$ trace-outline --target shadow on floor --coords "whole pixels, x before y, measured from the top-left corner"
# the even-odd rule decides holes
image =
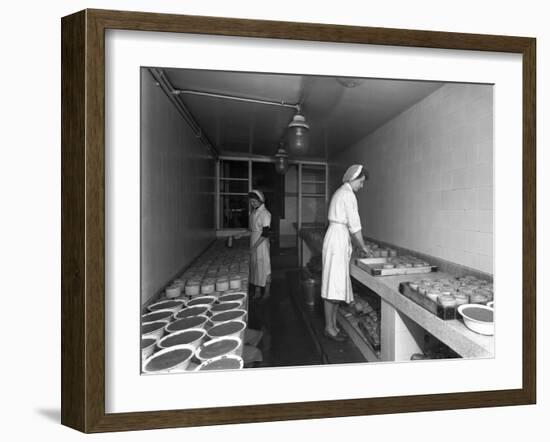
[[[261,329],[264,335],[259,347],[262,352],[264,361],[260,366],[267,367],[300,366],[305,365],[317,365],[322,363],[322,358],[313,339],[299,313],[296,309],[289,295],[288,283],[286,279],[286,270],[275,270],[272,275],[271,292],[269,299],[260,301],[250,300],[249,325],[252,329]]]
[[[56,423],[60,423],[61,419],[61,414],[60,409],[54,409],[40,408],[42,409],[37,409],[35,410],[37,414],[51,421]]]

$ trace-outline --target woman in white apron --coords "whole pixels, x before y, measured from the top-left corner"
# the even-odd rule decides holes
[[[338,341],[343,341],[348,338],[338,327],[337,322],[338,306],[340,302],[352,303],[353,295],[349,270],[350,259],[352,254],[352,237],[365,255],[370,255],[372,251],[365,245],[362,235],[362,230],[355,193],[363,187],[364,182],[367,178],[366,170],[360,165],[353,165],[348,168],[342,180],[344,184],[335,192],[331,200],[328,213],[329,226],[324,238],[322,257],[323,264],[321,297],[324,301],[325,328],[324,333],[326,337]]]
[[[271,215],[265,206],[265,198],[263,193],[258,190],[252,190],[248,195],[252,210],[249,219],[249,231],[237,237],[250,236],[250,267],[249,282],[252,286],[254,296],[261,289],[263,299],[269,298],[271,275],[270,251],[269,234],[271,219]]]

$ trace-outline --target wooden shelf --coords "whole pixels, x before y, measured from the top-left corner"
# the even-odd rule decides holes
[[[324,181],[305,180],[301,182],[303,183],[301,184],[324,184],[327,183],[323,180]]]
[[[377,362],[381,361],[380,352],[375,350],[361,332],[358,325],[358,319],[352,316],[346,317],[340,310],[338,313],[337,321],[348,335],[352,341],[363,355],[368,362]]]
[[[302,193],[302,197],[325,197],[325,194],[323,193],[318,193],[320,194],[314,193]],[[299,194],[295,192],[285,192],[284,196],[294,197],[298,197]]]
[[[246,178],[236,178],[224,177],[219,178],[222,180],[229,181],[247,181],[250,179]]]

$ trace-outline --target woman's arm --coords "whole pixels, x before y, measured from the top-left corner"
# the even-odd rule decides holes
[[[356,244],[361,250],[365,255],[370,256],[372,255],[372,252],[370,248],[365,245],[362,234],[362,230],[360,230],[350,235]]]
[[[346,201],[346,214],[348,222],[348,227],[351,237],[357,246],[361,249],[362,253],[368,256],[372,255],[370,248],[365,245],[362,234],[362,228],[360,219],[358,211],[357,201],[354,195],[351,195]]]
[[[251,235],[251,231],[247,230],[240,232],[237,234],[235,235],[231,235],[235,238],[233,239],[239,239],[243,237],[247,237]]]

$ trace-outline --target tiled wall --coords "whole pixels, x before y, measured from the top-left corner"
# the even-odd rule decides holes
[[[365,188],[357,194],[362,222],[365,235],[428,254],[488,273],[493,272],[493,86],[447,84],[401,114],[358,143],[330,160],[332,166],[331,184],[341,180],[342,167],[355,163],[366,164],[371,178]]]
[[[215,161],[211,158],[161,89],[155,85],[149,73],[143,68],[141,107],[142,118],[141,141],[141,289],[142,304],[156,294],[182,267],[186,266],[200,254],[215,237],[214,212],[215,182]]]

